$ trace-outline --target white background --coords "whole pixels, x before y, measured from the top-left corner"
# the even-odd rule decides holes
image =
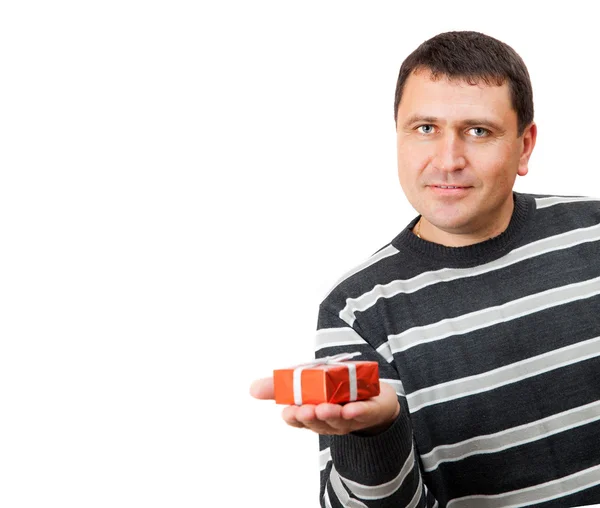
[[[539,135],[527,177],[518,180],[516,190],[545,193],[598,195],[598,24],[585,2],[552,3],[498,2],[215,1],[201,2],[120,0],[99,2],[1,2],[0,26],[0,507],[316,507],[318,503],[317,437],[285,426],[279,416],[281,407],[248,396],[250,382],[279,368],[311,359],[318,303],[338,277],[391,240],[416,215],[403,197],[396,177],[393,97],[398,70],[403,59],[424,40],[442,31],[467,29],[485,32],[512,45],[527,63],[532,78]]]

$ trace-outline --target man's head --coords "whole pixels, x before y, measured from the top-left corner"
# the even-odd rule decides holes
[[[512,188],[517,175],[525,175],[536,138],[530,80],[523,61],[511,48],[493,38],[473,32],[452,32],[439,35],[424,43],[406,59],[401,68],[397,87],[395,108],[398,152],[398,170],[401,185],[409,201],[421,215],[421,234],[428,240],[452,246],[468,245],[501,233],[509,223],[513,208]]]
[[[401,66],[396,87],[394,109],[394,119],[397,120],[397,113],[406,81],[410,75],[419,70],[429,70],[434,79],[448,78],[462,80],[471,84],[501,85],[507,82],[510,92],[511,104],[517,115],[519,136],[523,133],[525,127],[534,121],[533,93],[529,74],[521,57],[508,45],[496,39],[478,32],[463,31],[442,33],[424,42],[406,58]]]

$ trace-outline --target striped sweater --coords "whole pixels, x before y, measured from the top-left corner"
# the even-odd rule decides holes
[[[514,507],[527,506],[562,507],[600,503],[600,201],[588,198],[540,196],[514,192],[515,208],[507,230],[493,239],[467,247],[449,248],[419,239],[410,231],[418,219],[414,219],[397,237],[337,283],[320,304],[316,345],[316,357],[360,350],[362,359],[379,361],[381,380],[395,387],[401,406],[400,416],[388,430],[377,436],[319,436],[321,473],[320,504],[325,507]]]

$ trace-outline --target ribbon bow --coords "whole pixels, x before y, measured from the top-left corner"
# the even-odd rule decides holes
[[[345,361],[362,354],[359,352],[343,353],[314,360],[314,361],[299,365],[294,368],[293,375],[293,381],[294,403],[297,405],[302,405],[302,398],[301,375],[303,370],[321,365],[338,365],[347,366],[349,373],[350,395],[350,401],[355,401],[357,397],[357,388],[356,365],[349,363],[344,363]]]

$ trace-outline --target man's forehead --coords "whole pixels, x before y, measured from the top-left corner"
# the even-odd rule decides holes
[[[488,83],[482,79],[477,80],[468,78],[434,75],[430,70],[411,74],[406,81],[399,107],[398,114],[405,117],[417,115],[435,117],[451,116],[455,118],[484,117],[494,117],[499,121],[508,120],[507,116],[512,118],[516,113],[513,108],[507,82],[500,85],[495,82]]]
[[[505,77],[494,75],[452,75],[442,72],[438,72],[428,67],[418,67],[409,75],[409,80],[411,76],[418,76],[426,80],[434,82],[442,81],[459,86],[478,86],[483,88],[488,87],[500,87],[508,83]]]

